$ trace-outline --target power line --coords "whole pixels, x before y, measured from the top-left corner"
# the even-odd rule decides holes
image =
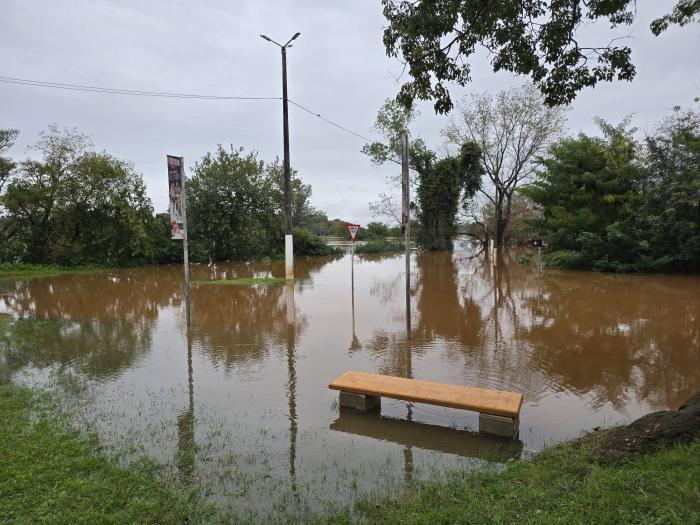
[[[253,97],[226,95],[214,95],[168,92],[140,90],[127,89],[85,85],[54,82],[13,77],[0,76],[0,83],[4,83],[73,91],[103,93],[110,94],[153,97],[187,99],[212,100],[282,100],[282,97]],[[320,114],[288,98],[288,102],[311,115],[344,132],[371,143],[375,140],[362,135],[324,117]],[[387,158],[393,163],[402,164],[397,158]]]
[[[341,130],[354,136],[372,143],[376,141],[368,137],[364,136],[330,120],[324,117],[319,113],[317,113],[310,109],[303,106],[292,100],[288,98],[288,102],[296,106],[306,112],[337,128]],[[402,165],[402,161],[394,157],[387,157],[386,161],[387,160],[393,162],[397,164]]]
[[[329,124],[361,139],[371,142],[375,140],[364,136],[327,119],[320,114],[303,106],[300,104],[288,98],[289,102],[294,105],[306,112],[320,119]]]
[[[172,98],[212,100],[281,100],[281,97],[255,97],[220,95],[211,95],[167,92],[138,90],[105,87],[62,83],[0,76],[0,82],[5,83],[66,90],[102,93],[141,96]]]

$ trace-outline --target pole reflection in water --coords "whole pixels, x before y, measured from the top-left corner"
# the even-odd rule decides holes
[[[190,330],[188,325],[187,330],[187,352],[188,374],[188,405],[186,410],[177,418],[178,432],[178,443],[176,457],[178,471],[180,479],[184,482],[191,482],[193,478],[195,457],[195,434],[193,380],[192,341]]]
[[[287,384],[289,429],[289,469],[292,492],[297,494],[296,471],[296,444],[298,428],[297,419],[297,412],[296,389],[297,380],[296,373],[296,357],[295,353],[296,339],[296,331],[294,297],[294,282],[287,281],[285,297],[286,295],[287,319],[286,333],[288,380]]]

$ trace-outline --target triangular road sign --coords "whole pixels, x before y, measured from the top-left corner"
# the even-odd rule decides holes
[[[356,235],[360,228],[360,224],[346,224],[346,227],[351,237],[352,242],[355,242]]]

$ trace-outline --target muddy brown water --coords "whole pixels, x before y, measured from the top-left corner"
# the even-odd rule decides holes
[[[8,327],[0,365],[13,380],[60,390],[67,408],[117,448],[156,457],[181,482],[201,487],[215,502],[249,516],[283,516],[350,502],[362,493],[393,491],[412,479],[445,476],[450,469],[488,468],[597,427],[629,421],[649,411],[675,408],[700,387],[700,276],[624,275],[545,271],[539,276],[533,265],[520,265],[516,254],[495,269],[463,247],[452,253],[412,254],[411,321],[410,340],[406,331],[404,258],[400,256],[356,256],[353,264],[350,257],[297,259],[295,285],[194,286],[191,295],[192,316],[189,331],[184,314],[181,267],[150,268],[0,281],[0,311],[22,320]],[[505,441],[478,434],[478,417],[473,413],[384,399],[381,414],[364,416],[338,413],[337,393],[326,388],[329,382],[347,369],[524,392],[519,440]],[[233,263],[193,267],[192,280],[285,274],[282,266],[274,263]]]

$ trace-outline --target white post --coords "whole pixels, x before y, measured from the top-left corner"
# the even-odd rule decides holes
[[[285,275],[287,280],[294,280],[293,259],[293,237],[290,233],[285,236]]]

